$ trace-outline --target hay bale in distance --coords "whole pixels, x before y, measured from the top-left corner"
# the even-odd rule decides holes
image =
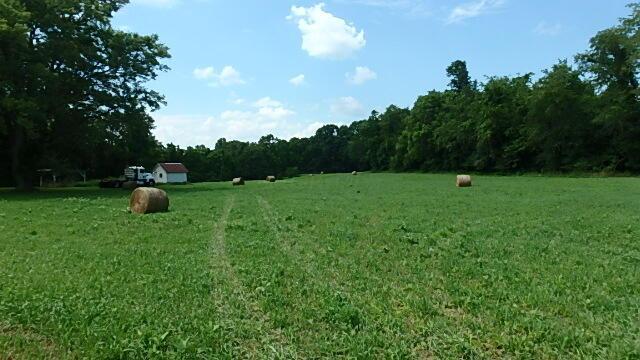
[[[357,171],[353,171],[352,174],[353,175],[358,175],[358,172]]]
[[[456,186],[459,187],[470,187],[472,186],[472,182],[471,177],[470,175],[458,175],[456,181]]]
[[[267,182],[276,182],[276,177],[274,176],[267,176],[266,179]]]
[[[232,184],[234,186],[238,186],[245,185],[244,179],[242,177],[238,177],[233,179]]]
[[[165,191],[155,188],[141,187],[134,190],[131,195],[129,207],[131,212],[139,214],[144,214],[168,211],[169,205],[169,200]]]

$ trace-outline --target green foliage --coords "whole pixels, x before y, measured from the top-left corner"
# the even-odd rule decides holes
[[[37,167],[92,167],[100,163],[93,157],[96,153],[111,158],[110,162],[120,168],[133,156],[140,158],[154,141],[149,133],[153,122],[147,112],[157,109],[163,101],[162,95],[145,87],[145,83],[168,68],[159,61],[169,56],[167,48],[158,42],[157,36],[142,36],[113,29],[110,24],[111,18],[127,1],[123,0],[98,1],[48,0],[37,1],[11,0],[0,3],[0,90],[2,94],[0,104],[0,142],[10,155],[14,180],[19,187],[29,187]]]
[[[637,279],[640,268],[640,192],[636,178],[596,178],[475,176],[473,188],[459,189],[454,186],[455,175],[393,174],[362,173],[358,176],[344,175],[305,176],[271,183],[260,180],[235,189],[228,182],[165,187],[171,201],[170,212],[145,216],[127,214],[128,192],[112,189],[55,189],[30,193],[0,192],[0,354],[14,358],[161,358],[166,359],[205,358],[595,358],[622,359],[638,357],[640,284]]]
[[[451,89],[457,92],[463,92],[471,90],[475,85],[472,81],[468,71],[466,61],[456,60],[449,66],[446,70],[447,75],[451,80],[449,85]]]
[[[541,78],[534,87],[530,103],[529,118],[531,129],[531,141],[537,155],[539,168],[557,171],[574,169],[590,163],[597,169],[598,165],[598,159],[591,159],[596,154],[593,150],[602,148],[605,139],[598,138],[598,129],[594,123],[594,111],[597,98],[591,85],[581,80],[579,72],[574,70],[565,61],[556,65]],[[589,167],[581,170],[594,170]]]
[[[640,144],[637,140],[640,136],[640,3],[629,4],[632,14],[627,18],[622,19],[620,25],[600,32],[590,41],[590,50],[576,57],[584,72],[591,76],[593,82],[598,88],[600,93],[595,120],[598,124],[601,131],[600,135],[609,139],[609,146],[603,149],[607,157],[607,167],[612,170],[627,169],[638,169],[640,165]]]

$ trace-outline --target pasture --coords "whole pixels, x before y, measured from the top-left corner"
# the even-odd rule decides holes
[[[364,173],[357,176],[343,174],[306,176],[272,183],[255,181],[239,187],[218,183],[164,187],[171,199],[170,212],[141,216],[127,213],[128,192],[115,189],[80,188],[47,190],[31,194],[0,191],[0,358],[463,358],[636,358],[640,356],[640,180],[633,178],[571,178],[475,176],[473,188],[456,189],[454,175]]]

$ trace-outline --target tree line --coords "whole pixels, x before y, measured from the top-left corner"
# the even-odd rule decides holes
[[[169,56],[167,49],[154,36],[146,37],[114,30],[109,25],[110,15],[127,1],[89,1],[80,6],[74,1],[65,2],[75,15],[51,19],[44,13],[57,10],[54,5],[66,1],[39,1],[55,8],[34,7],[31,1],[6,0],[10,6],[0,6],[0,156],[10,162],[1,165],[0,183],[21,185],[39,167],[87,168],[91,177],[117,176],[128,163],[150,166],[159,161],[182,162],[189,168],[191,181],[227,180],[237,176],[260,180],[268,175],[293,176],[301,172],[394,171],[555,172],[640,172],[640,3],[629,4],[631,14],[618,24],[595,35],[586,51],[575,56],[575,62],[561,61],[536,78],[533,73],[506,77],[491,77],[482,82],[470,78],[466,62],[457,60],[445,70],[451,82],[446,90],[429,92],[419,97],[411,109],[391,105],[382,113],[374,111],[368,118],[347,125],[325,125],[310,137],[285,140],[267,134],[256,142],[218,140],[212,148],[202,145],[183,149],[172,144],[162,145],[150,135],[154,120],[147,114],[162,104],[162,96],[145,88],[144,83],[166,69],[159,61]],[[6,19],[11,4],[25,13],[23,21]],[[74,32],[62,34],[50,29],[78,26],[74,23],[84,24]],[[16,55],[25,56],[25,62],[15,65]],[[42,19],[63,24],[40,24]]]

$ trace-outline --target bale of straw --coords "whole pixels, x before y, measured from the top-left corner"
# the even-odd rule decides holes
[[[276,177],[274,176],[267,176],[266,179],[267,182],[276,182]]]
[[[353,171],[352,174],[353,175],[358,175],[358,172],[357,171]]]
[[[131,195],[129,208],[131,212],[139,214],[144,214],[160,212],[164,212],[168,210],[169,204],[169,200],[165,191],[155,188],[141,187],[134,190]]]
[[[235,186],[245,185],[244,179],[240,177],[236,178],[234,178],[232,182],[232,185]]]
[[[324,171],[321,171],[320,174],[323,175],[324,175]]]
[[[459,187],[471,187],[472,185],[472,183],[471,176],[467,175],[458,175],[456,181],[456,186]]]

